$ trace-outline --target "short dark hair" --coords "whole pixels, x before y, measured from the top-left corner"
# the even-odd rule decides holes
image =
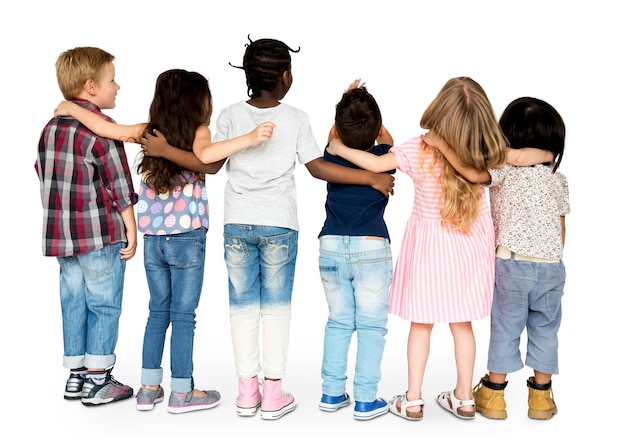
[[[521,97],[514,100],[507,106],[502,115],[499,123],[503,132],[509,143],[511,148],[517,149],[525,147],[532,147],[552,152],[554,156],[553,171],[556,171],[560,164],[563,155],[565,143],[565,124],[561,116],[555,108],[544,100],[532,97]]]
[[[248,89],[248,96],[252,98],[259,96],[261,91],[269,91],[273,90],[284,72],[291,70],[291,59],[290,52],[297,53],[300,49],[294,50],[281,41],[274,39],[260,39],[252,41],[248,35],[249,42],[246,48],[243,59],[243,66],[232,66],[244,70]]]
[[[369,93],[365,87],[359,87],[346,91],[343,95],[340,101],[336,104],[335,121],[335,125],[340,139],[348,147],[361,150],[368,150],[373,146],[382,126],[382,118],[380,109],[374,97]]]

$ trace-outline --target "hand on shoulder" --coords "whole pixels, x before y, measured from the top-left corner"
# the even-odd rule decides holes
[[[72,107],[78,105],[68,100],[62,100],[54,110],[54,117],[69,116],[71,116],[71,111]]]

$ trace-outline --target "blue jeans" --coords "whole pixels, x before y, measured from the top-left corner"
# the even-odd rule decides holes
[[[526,329],[528,341],[525,364],[532,369],[548,374],[558,374],[558,342],[557,333],[560,326],[562,314],[561,301],[563,295],[566,274],[563,262],[548,263],[496,258],[495,285],[491,319],[491,331],[487,367],[490,372],[506,374],[520,370],[524,365],[521,360],[520,347],[521,333]]]
[[[60,268],[60,295],[63,326],[64,352],[63,366],[70,369],[84,367],[96,369],[113,367],[116,359],[114,352],[118,336],[118,326],[122,308],[123,287],[126,262],[120,258],[120,251],[127,243],[116,243],[85,254],[57,258]]]
[[[171,322],[170,350],[171,390],[175,392],[187,392],[193,389],[193,352],[196,310],[199,304],[203,282],[205,262],[206,228],[200,228],[186,233],[167,235],[144,235],[144,265],[150,292],[149,315],[144,335],[142,358],[142,385],[161,385],[163,373],[161,366],[167,329]]]
[[[238,378],[251,378],[263,371],[265,378],[280,379],[285,375],[291,313],[291,301],[298,245],[298,231],[279,227],[236,224],[225,224],[224,229],[224,256],[228,271],[231,333],[235,363]],[[262,363],[260,359],[260,330],[263,350]]]
[[[377,398],[378,384],[381,378],[381,364],[387,330],[389,299],[389,290],[393,271],[392,254],[389,241],[380,237],[348,236],[321,236],[320,243],[319,270],[329,309],[329,315],[325,329],[323,358],[321,374],[323,379],[322,388],[323,393],[332,396],[342,395],[346,389],[346,376],[348,352],[353,333],[357,332],[357,349],[353,389],[355,401],[370,402]]]

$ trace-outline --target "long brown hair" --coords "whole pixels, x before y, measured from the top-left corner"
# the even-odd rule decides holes
[[[201,74],[180,69],[171,69],[160,74],[156,82],[154,97],[150,107],[147,131],[153,134],[155,129],[160,131],[166,138],[170,145],[191,152],[197,127],[209,124],[211,112],[211,93],[207,79]],[[166,192],[176,186],[183,186],[189,182],[189,171],[164,158],[146,156],[144,155],[137,167],[138,173],[143,174],[146,184],[160,194]],[[205,178],[204,174],[200,174],[195,177],[202,182]]]

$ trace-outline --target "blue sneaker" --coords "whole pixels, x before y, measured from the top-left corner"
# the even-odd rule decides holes
[[[324,393],[319,404],[319,408],[324,411],[333,412],[337,410],[350,404],[350,397],[346,392],[342,395],[338,396],[330,396]]]
[[[378,398],[371,402],[364,402],[356,401],[355,404],[354,414],[353,415],[355,419],[360,420],[369,420],[387,413],[389,409],[388,404],[383,398]]]

